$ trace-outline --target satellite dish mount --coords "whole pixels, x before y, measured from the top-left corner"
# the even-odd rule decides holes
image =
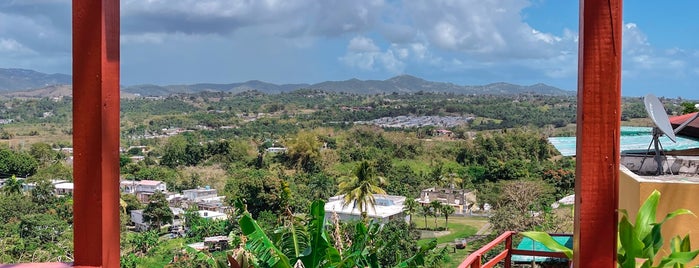
[[[664,170],[662,163],[663,158],[661,155],[664,151],[660,139],[661,135],[666,135],[671,141],[676,143],[676,134],[679,132],[692,122],[699,117],[699,113],[697,113],[674,129],[673,129],[664,107],[657,97],[652,94],[647,94],[644,98],[644,102],[647,113],[655,125],[652,132],[653,137],[651,143],[648,147],[647,151],[650,152],[650,147],[653,146],[655,151],[654,158],[657,164],[656,175],[662,175]],[[640,165],[643,166],[643,161]]]
[[[659,138],[663,135],[667,136],[672,142],[676,142],[676,133],[681,130],[680,126],[677,130],[673,129],[666,112],[662,104],[656,96],[652,94],[647,94],[644,99],[645,108],[654,125],[652,133],[652,140],[648,147],[648,152],[650,152],[650,147],[654,146],[654,156],[657,166],[656,175],[663,175],[663,157],[662,155],[664,151]]]

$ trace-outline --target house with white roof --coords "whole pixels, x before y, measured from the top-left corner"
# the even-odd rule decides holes
[[[153,193],[157,191],[163,192],[167,190],[166,183],[161,181],[151,180],[142,180],[138,181],[134,180],[122,180],[120,183],[121,192],[134,194],[141,192]]]
[[[206,188],[201,188],[184,190],[182,191],[184,198],[188,199],[190,201],[196,202],[205,201],[208,199],[216,198],[218,197],[217,190],[212,188],[208,186],[204,187]]]
[[[228,215],[227,214],[215,211],[203,210],[199,210],[198,213],[202,218],[213,220],[226,220],[228,219]]]
[[[144,221],[143,215],[144,209],[140,209],[138,210],[131,210],[130,214],[131,216],[131,221],[135,227],[136,231],[145,231],[149,229],[149,223]],[[181,226],[183,222],[183,216],[185,211],[180,208],[169,207],[173,214],[173,221],[172,226]]]
[[[74,183],[70,182],[63,182],[54,185],[56,195],[62,196],[65,195],[72,195],[74,190]]]
[[[120,182],[120,188],[122,192],[135,195],[139,201],[145,203],[149,201],[151,195],[152,195],[156,192],[166,192],[167,188],[165,182],[153,180],[142,180],[138,181],[134,180],[124,180]]]
[[[267,152],[272,153],[283,153],[287,151],[287,148],[283,147],[270,147],[266,149]]]
[[[402,196],[375,194],[373,195],[376,205],[372,207],[370,206],[367,211],[367,216],[369,219],[373,219],[383,224],[393,219],[402,219],[408,222],[408,217],[405,216],[403,212],[404,204],[406,197]],[[334,214],[338,214],[340,221],[355,220],[361,220],[361,213],[360,209],[352,204],[344,205],[344,195],[340,195],[338,196],[331,197],[325,205],[326,221],[331,220]]]
[[[35,188],[36,188],[36,183],[32,182],[30,183],[23,183],[22,186],[22,190],[25,191],[30,191]],[[57,180],[53,179],[55,180],[51,180],[51,182],[54,186],[54,187],[58,184],[69,182],[66,180]],[[17,177],[16,180],[26,181],[26,178],[21,178]]]

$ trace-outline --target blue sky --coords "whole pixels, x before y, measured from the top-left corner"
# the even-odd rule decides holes
[[[365,79],[385,79],[402,74],[414,75],[428,80],[448,82],[463,85],[479,85],[497,82],[524,84],[544,83],[574,91],[577,83],[578,1],[560,0],[404,0],[121,0],[122,26],[122,84],[171,84],[205,82],[224,83],[259,80],[277,83],[314,83],[328,80]],[[699,5],[698,1],[678,0],[674,1],[626,1],[624,7],[624,42],[622,94],[626,96],[641,96],[651,92],[659,96],[699,99],[699,37],[699,21],[692,18]],[[71,73],[70,0],[0,0],[0,68],[27,68],[49,73]]]

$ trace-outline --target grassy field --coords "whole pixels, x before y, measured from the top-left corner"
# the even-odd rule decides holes
[[[72,144],[72,135],[69,134],[71,130],[72,126],[68,125],[63,125],[52,123],[30,124],[17,123],[13,124],[4,125],[2,129],[14,136],[10,139],[0,140],[0,143],[3,143],[7,145],[11,148],[22,149],[28,149],[31,144],[39,142],[52,143],[58,143],[68,145]]]
[[[455,238],[464,238],[473,235],[488,222],[487,218],[479,217],[463,217],[453,216],[449,218],[449,234],[437,238],[438,243],[438,247],[446,246],[450,248],[449,255],[450,261],[443,267],[457,267],[466,257],[471,252],[476,249],[472,249],[468,245],[466,249],[457,249],[454,253],[453,246],[449,243],[453,243]],[[425,221],[424,217],[416,217],[414,221],[418,228],[425,228]],[[435,217],[427,217],[427,226],[433,229]],[[445,226],[445,219],[442,217],[437,218],[437,226]],[[422,245],[432,240],[434,238],[427,238],[418,240],[418,244]]]

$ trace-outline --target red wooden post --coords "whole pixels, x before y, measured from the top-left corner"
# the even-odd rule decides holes
[[[505,242],[505,250],[509,251],[508,252],[506,257],[504,261],[504,268],[510,268],[512,264],[511,260],[512,254],[512,236],[514,233],[513,234],[507,237],[506,241]]]
[[[74,159],[74,232],[75,266],[119,267],[119,122],[119,0],[72,0],[73,34],[73,127]]]
[[[478,254],[476,261],[472,264],[470,268],[481,268],[482,260],[482,256],[479,252],[479,256]]]
[[[615,267],[616,256],[618,188],[619,148],[621,104],[622,5],[622,0],[580,0],[579,58],[578,93],[576,172],[575,198],[574,257],[574,267]]]

